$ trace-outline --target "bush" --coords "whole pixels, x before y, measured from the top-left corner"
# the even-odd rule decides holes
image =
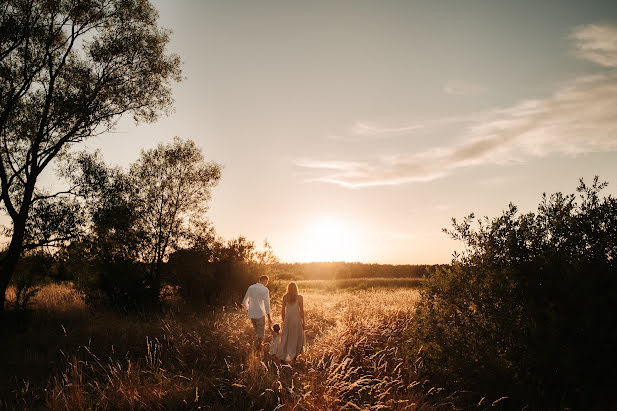
[[[266,267],[254,262],[223,261],[209,262],[200,258],[200,252],[195,250],[183,250],[173,254],[166,268],[168,272],[170,285],[178,287],[178,292],[185,302],[197,307],[208,305],[230,305],[241,302],[247,288],[256,282],[261,275],[265,273]]]
[[[241,301],[247,287],[256,282],[260,272],[256,264],[230,261],[208,261],[202,250],[180,250],[174,253],[167,264],[166,269],[170,285],[177,286],[178,292],[185,302],[196,307],[210,305],[227,305]]]
[[[150,292],[147,286],[144,264],[116,253],[111,252],[109,247],[101,247],[101,243],[95,246],[92,242],[88,241],[81,242],[75,241],[59,252],[60,268],[84,295],[87,303],[102,304],[124,311],[129,310],[139,310],[152,307]]]
[[[265,243],[265,251],[259,251],[253,242],[242,237],[224,242],[212,238],[202,242],[198,246],[188,249],[180,249],[173,253],[166,265],[166,280],[169,285],[178,287],[179,294],[183,297],[184,301],[194,306],[215,305],[230,305],[241,302],[247,288],[256,282],[260,276],[267,273],[270,267],[269,261],[276,261],[269,246]]]
[[[214,304],[215,300],[216,280],[215,273],[209,262],[209,253],[205,250],[195,249],[177,250],[172,254],[166,266],[167,281],[171,284],[178,287],[178,292],[185,302],[197,306]]]
[[[413,356],[421,372],[431,380],[455,388],[471,389],[481,395],[507,396],[519,407],[525,403],[537,408],[602,406],[617,381],[614,371],[617,361],[617,310],[617,200],[611,197],[599,198],[599,192],[607,185],[596,180],[589,187],[581,180],[578,188],[579,196],[562,194],[544,195],[537,212],[520,215],[512,203],[500,217],[480,220],[472,229],[473,214],[459,223],[453,219],[453,230],[447,232],[465,244],[465,252],[454,256],[451,268],[437,270],[429,276],[422,289],[416,324],[412,330],[416,337]]]

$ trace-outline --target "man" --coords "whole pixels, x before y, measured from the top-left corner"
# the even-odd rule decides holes
[[[259,282],[250,286],[247,290],[246,294],[243,300],[242,304],[248,311],[248,315],[253,325],[256,335],[256,345],[257,349],[260,349],[264,338],[265,330],[265,318],[267,315],[268,323],[268,327],[270,328],[272,324],[270,313],[270,297],[268,288],[266,287],[269,281],[268,275],[264,275],[259,278]]]

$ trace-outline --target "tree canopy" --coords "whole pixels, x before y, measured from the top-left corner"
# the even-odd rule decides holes
[[[68,151],[73,144],[111,130],[122,115],[131,113],[136,121],[153,121],[172,106],[171,84],[181,79],[179,56],[168,53],[169,31],[160,28],[157,23],[158,13],[147,0],[7,0],[0,4],[0,138],[0,196],[3,208],[12,220],[10,246],[0,262],[0,310],[3,306],[5,290],[23,246],[30,209],[39,201],[48,201],[61,193],[46,193],[37,186],[38,177],[55,158]]]

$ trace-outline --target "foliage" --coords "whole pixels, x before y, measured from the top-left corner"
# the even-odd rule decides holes
[[[106,243],[97,245],[92,237],[83,242],[74,242],[59,253],[60,265],[70,279],[74,281],[78,289],[83,292],[89,304],[102,303],[124,310],[132,310],[141,309],[151,304],[145,283],[146,271],[144,265],[123,256],[118,252],[125,246]]]
[[[24,250],[31,250],[43,247],[61,247],[69,241],[79,237],[82,233],[81,229],[85,223],[85,218],[84,211],[80,204],[76,199],[67,197],[58,197],[53,199],[47,199],[38,201],[32,205],[30,212],[30,217],[27,222],[24,239]]]
[[[142,151],[138,160],[131,165],[128,175],[134,188],[138,217],[135,221],[138,229],[144,236],[139,248],[139,259],[149,266],[147,283],[157,299],[160,291],[162,268],[163,263],[169,256],[170,251],[175,249],[185,240],[190,238],[191,226],[204,218],[211,195],[211,189],[217,184],[221,174],[221,166],[212,162],[206,162],[201,151],[192,140],[183,140],[177,137],[169,144],[160,144],[154,149]]]
[[[162,287],[162,268],[171,251],[182,245],[197,241],[196,234],[201,228],[210,228],[204,217],[210,197],[210,191],[220,178],[220,168],[217,164],[205,162],[202,152],[193,141],[176,138],[169,144],[160,144],[157,148],[142,152],[138,160],[127,171],[106,166],[99,154],[78,153],[72,156],[61,170],[61,174],[70,180],[73,191],[82,198],[87,222],[83,238],[67,249],[66,258],[78,261],[89,269],[75,272],[77,282],[91,297],[100,292],[114,305],[126,308],[152,304],[157,304]]]
[[[23,249],[32,209],[56,217],[72,205],[61,198],[71,190],[49,194],[37,185],[38,178],[48,165],[76,143],[111,130],[122,114],[131,113],[136,120],[153,121],[171,106],[171,83],[180,80],[179,57],[165,53],[170,34],[157,26],[157,12],[146,0],[70,0],[42,1],[8,0],[0,4],[0,146],[0,197],[3,209],[11,218],[10,242],[6,253],[0,261],[0,311],[4,306],[5,291]],[[64,237],[38,235],[36,240],[58,242]],[[60,206],[51,205],[54,199],[60,201]],[[63,227],[71,227],[66,221]]]
[[[145,302],[144,268],[138,263],[139,247],[145,236],[137,226],[139,211],[135,197],[136,188],[129,177],[122,169],[109,167],[103,162],[98,152],[93,154],[81,152],[66,159],[60,174],[67,178],[81,202],[81,209],[85,216],[81,238],[60,249],[58,254],[67,273],[86,294],[87,298],[96,299],[102,297],[115,306],[126,308],[135,308]]]
[[[418,308],[418,320],[412,332],[418,337],[412,351],[419,352],[419,362],[425,375],[438,382],[474,390],[479,393],[500,396],[505,395],[538,408],[572,406],[589,407],[593,401],[605,397],[593,395],[617,383],[613,373],[617,358],[617,313],[614,308],[617,298],[617,200],[611,196],[600,198],[599,193],[607,185],[596,178],[590,187],[581,180],[578,188],[579,196],[557,193],[548,197],[544,195],[536,213],[520,214],[513,204],[499,217],[480,220],[476,228],[472,228],[473,214],[459,223],[453,219],[453,229],[447,232],[465,244],[466,252],[455,256],[451,269],[438,270],[427,278]]]
[[[264,242],[264,249],[259,251],[254,243],[241,236],[224,242],[216,238],[210,233],[211,237],[209,241],[202,240],[192,248],[179,250],[172,254],[166,267],[168,275],[167,281],[171,285],[178,286],[178,291],[185,301],[193,305],[231,305],[241,300],[248,286],[256,282],[259,277],[264,274],[269,274],[271,264],[277,261],[268,243]]]

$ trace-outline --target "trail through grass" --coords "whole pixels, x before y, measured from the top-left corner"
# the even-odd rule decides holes
[[[304,287],[307,321],[305,354],[293,365],[283,365],[271,358],[257,354],[251,349],[252,331],[245,312],[235,307],[214,311],[191,313],[176,312],[150,318],[107,312],[88,312],[78,303],[81,316],[67,315],[68,310],[31,317],[32,328],[10,336],[2,343],[17,353],[11,357],[9,375],[2,375],[1,406],[62,409],[94,408],[109,409],[159,409],[163,408],[190,409],[308,409],[315,410],[338,409],[415,409],[429,406],[414,376],[413,365],[405,361],[405,331],[413,316],[413,306],[419,295],[416,290],[408,288],[375,289],[371,291],[312,291],[310,287]],[[273,319],[280,323],[280,304],[278,298],[273,300]],[[27,343],[41,338],[47,343],[34,346]]]

